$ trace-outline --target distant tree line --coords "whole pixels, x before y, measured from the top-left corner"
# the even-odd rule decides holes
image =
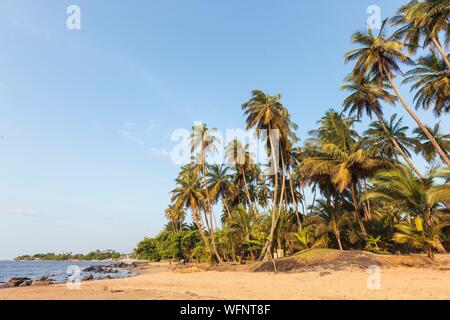
[[[79,260],[83,261],[102,260],[116,260],[120,259],[124,257],[124,255],[120,253],[113,250],[107,250],[105,251],[97,250],[84,254],[60,253],[61,254],[49,253],[41,253],[33,255],[25,255],[19,256],[14,259],[17,261],[34,261],[38,260],[45,261],[56,261]]]

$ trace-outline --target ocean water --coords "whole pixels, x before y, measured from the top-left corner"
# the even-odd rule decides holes
[[[65,282],[70,274],[71,270],[76,270],[73,266],[79,267],[81,269],[91,266],[98,265],[110,265],[115,262],[92,262],[88,261],[78,262],[56,261],[0,261],[0,283],[9,281],[13,277],[26,277],[32,279],[38,279],[44,276],[54,280],[57,282]],[[101,279],[108,275],[109,275],[113,278],[121,278],[130,276],[132,274],[127,270],[120,269],[115,273],[100,274],[89,272],[81,272],[81,277],[82,277],[92,274],[95,279]]]

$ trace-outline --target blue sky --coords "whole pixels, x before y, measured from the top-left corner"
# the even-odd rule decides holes
[[[248,99],[252,89],[258,88],[271,93],[280,92],[286,105],[299,125],[299,133],[303,138],[328,108],[339,108],[345,94],[338,89],[351,67],[343,64],[343,54],[351,48],[350,36],[355,30],[365,28],[368,5],[379,5],[383,17],[391,16],[405,0],[279,1],[135,0],[60,1],[2,0],[0,7],[0,259],[12,258],[20,254],[53,251],[85,252],[96,249],[113,249],[128,253],[145,235],[155,235],[165,222],[163,215],[178,168],[166,154],[173,146],[169,136],[174,129],[191,127],[194,121],[200,120],[220,129],[245,127],[240,105]],[[82,9],[81,30],[71,31],[66,28],[66,7],[74,3]],[[436,121],[430,111],[418,113],[428,124]],[[449,132],[448,117],[442,117],[443,130]],[[397,112],[404,115],[405,124],[413,124],[399,106]],[[400,87],[410,103],[409,87]],[[419,166],[424,167],[422,160],[417,159]]]

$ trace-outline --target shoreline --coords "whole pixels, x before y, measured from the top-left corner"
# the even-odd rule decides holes
[[[125,260],[121,261],[117,260],[81,261],[55,260],[41,260],[37,261],[33,260],[15,260],[5,262],[22,263],[82,263],[87,264],[83,267],[79,265],[78,274],[75,271],[71,273],[66,272],[63,279],[61,279],[61,274],[55,273],[50,275],[49,269],[42,269],[40,274],[36,274],[33,276],[27,274],[13,273],[10,274],[8,281],[0,281],[0,290],[10,289],[19,287],[38,286],[48,286],[52,285],[65,284],[71,276],[77,276],[81,282],[90,281],[99,281],[111,279],[121,279],[135,276],[138,268],[143,262]]]
[[[446,255],[438,256],[438,262],[421,266],[422,257],[403,257],[397,262],[398,257],[389,258],[391,264],[383,264],[380,268],[380,277],[381,283],[379,289],[368,289],[368,281],[371,274],[358,263],[341,268],[335,264],[308,265],[289,272],[280,272],[276,275],[272,272],[263,271],[259,272],[255,271],[261,264],[211,266],[202,264],[193,264],[189,266],[171,265],[167,262],[149,263],[136,267],[136,276],[120,279],[98,280],[81,283],[79,290],[71,290],[64,284],[60,284],[41,287],[30,287],[6,289],[0,290],[0,300],[102,300],[106,299],[119,300],[252,300],[350,300],[358,299],[365,300],[427,300],[431,299],[446,300],[450,299],[450,257]]]

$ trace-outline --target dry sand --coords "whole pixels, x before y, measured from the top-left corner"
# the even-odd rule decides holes
[[[440,256],[437,263],[430,265],[422,265],[423,258],[398,261],[392,259],[387,264],[384,257],[381,261],[381,290],[369,290],[366,283],[371,275],[358,261],[353,259],[351,265],[337,265],[335,260],[317,265],[309,263],[308,267],[293,269],[289,272],[280,272],[276,275],[272,272],[255,272],[261,265],[212,268],[201,266],[176,270],[167,263],[149,264],[141,268],[137,276],[125,279],[82,282],[80,290],[69,290],[66,285],[56,285],[45,287],[29,287],[0,290],[0,299],[56,299],[180,299],[193,300],[197,299],[246,300],[272,299],[276,300],[357,299],[375,299],[379,300],[390,299],[450,299],[450,257]],[[413,265],[419,263],[420,267]]]

